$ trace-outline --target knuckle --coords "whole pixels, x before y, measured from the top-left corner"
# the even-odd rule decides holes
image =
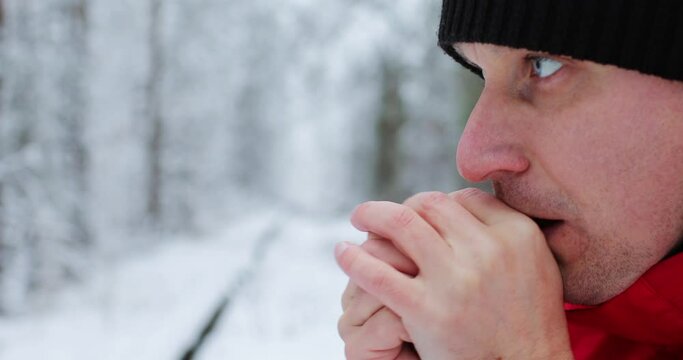
[[[337,324],[337,331],[342,340],[345,340],[347,332],[347,329],[345,319],[345,315],[343,315],[338,319]]]
[[[346,288],[343,293],[341,298],[342,308],[344,310],[348,307],[355,297],[358,290],[357,285],[351,281],[349,281]]]
[[[464,289],[465,294],[477,294],[481,289],[483,284],[481,271],[475,271],[472,270],[468,271],[461,271],[459,278],[461,285],[461,289]]]
[[[416,219],[416,215],[413,210],[407,207],[403,206],[391,216],[391,224],[397,228],[404,228],[410,225]]]
[[[535,222],[529,218],[525,216],[519,216],[505,225],[510,234],[514,236],[514,238],[521,240],[534,239],[539,232],[540,234],[540,230]]]
[[[478,265],[483,274],[488,274],[495,273],[501,268],[505,268],[505,264],[509,263],[515,255],[516,244],[508,238],[510,237],[508,229],[501,236],[496,232],[492,232],[485,237],[488,241],[482,241],[480,244],[479,250],[476,257]]]
[[[485,194],[482,190],[475,188],[465,188],[454,192],[449,195],[457,201],[465,201],[478,198],[485,196]]]
[[[509,269],[508,264],[511,262],[510,257],[504,246],[492,246],[486,255],[480,257],[479,271],[478,277],[470,280],[471,282],[472,289],[480,289],[483,283],[481,279],[487,275],[496,274],[500,273],[501,269]]]
[[[480,243],[481,254],[483,259],[490,261],[496,261],[502,257],[509,255],[508,250],[507,241],[504,236],[499,236],[495,233],[487,234],[484,238],[485,240]]]
[[[407,308],[412,306],[417,302],[413,301],[414,296],[404,289],[396,285],[389,277],[380,274],[373,277],[369,280],[369,285],[373,293],[380,294],[388,299],[390,299],[395,303]]]
[[[440,204],[449,199],[445,193],[436,191],[431,191],[429,192],[425,192],[419,193],[415,195],[406,201],[406,204],[418,210],[423,210],[427,211],[432,210],[440,205]]]
[[[391,293],[395,292],[395,291],[389,279],[383,275],[379,274],[374,276],[370,279],[370,285],[373,289],[379,293]]]
[[[348,316],[345,312],[339,319],[337,323],[337,330],[339,335],[342,340],[346,342],[350,339],[350,335],[355,327],[349,322]]]
[[[391,340],[391,337],[395,335],[393,330],[393,325],[391,317],[389,316],[388,309],[384,308],[378,312],[375,316],[375,321],[365,330],[365,334],[366,338],[376,341],[384,343]]]
[[[391,263],[392,255],[391,250],[387,246],[386,241],[376,240],[369,240],[363,244],[362,247],[364,250],[374,257],[384,262]]]

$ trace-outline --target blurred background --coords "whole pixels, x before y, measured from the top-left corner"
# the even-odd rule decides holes
[[[466,185],[457,175],[454,156],[459,135],[483,82],[459,67],[435,45],[440,9],[439,0],[0,0],[0,359],[343,359],[343,345],[336,335],[339,298],[347,280],[335,265],[332,251],[335,241],[364,239],[346,220],[353,206],[367,199],[403,200],[414,193],[427,190],[453,191]]]

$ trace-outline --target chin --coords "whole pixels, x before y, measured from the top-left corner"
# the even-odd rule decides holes
[[[606,263],[600,259],[589,259],[592,261],[579,261],[574,263],[559,265],[563,283],[564,295],[564,301],[574,304],[583,305],[597,305],[605,302],[618,295],[624,291],[636,281],[646,270],[640,271],[634,271],[634,268],[627,265],[633,265],[626,262],[618,263]]]
[[[572,304],[581,305],[598,305],[607,301],[620,293],[620,291],[605,291],[605,289],[597,289],[591,286],[584,286],[587,284],[576,283],[571,280],[564,281],[565,277],[563,274],[564,301]]]
[[[562,277],[565,301],[570,303],[584,305],[596,305],[604,302],[621,293],[637,279],[648,267],[633,260],[640,258],[632,248],[625,246],[625,242],[612,242],[599,238],[588,236],[581,228],[570,222],[563,221],[552,226],[542,228],[548,245],[556,260]]]

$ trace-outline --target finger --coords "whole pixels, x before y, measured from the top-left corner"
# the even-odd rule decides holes
[[[404,253],[415,262],[421,271],[436,270],[440,268],[433,265],[448,262],[449,246],[440,236],[437,231],[409,207],[391,202],[366,202],[357,207],[352,214],[351,221],[356,228],[362,231],[371,232],[388,239]]]
[[[378,299],[361,289],[359,290],[350,302],[340,318],[340,323],[343,323],[349,326],[361,326],[384,306]]]
[[[391,360],[396,359],[403,350],[403,343],[409,339],[409,337],[399,317],[393,312],[385,307],[367,321],[364,325],[344,334],[343,338],[345,342],[347,359],[382,359]]]
[[[358,291],[362,291],[353,281],[349,281],[342,295],[342,310],[346,310],[351,302],[358,292]]]
[[[372,233],[368,233],[368,239],[360,246],[364,249],[371,255],[380,260],[385,262],[405,274],[411,276],[416,276],[418,272],[417,265],[404,254],[397,249],[390,241]],[[359,291],[363,291],[354,283],[350,281],[342,295],[342,309],[346,310],[349,304]]]
[[[391,241],[373,233],[368,233],[368,239],[360,246],[364,249],[371,255],[380,260],[385,262],[399,271],[410,276],[416,276],[419,270],[416,264],[396,247]]]
[[[483,223],[490,226],[499,223],[520,217],[521,213],[513,209],[492,195],[475,188],[467,188],[448,194]]]
[[[419,282],[398,271],[387,264],[373,257],[360,247],[349,243],[339,243],[335,249],[335,255],[338,263],[342,269],[350,278],[354,282],[364,290],[375,297],[382,303],[401,315],[412,314],[422,293],[422,289]]]
[[[460,204],[453,198],[442,192],[425,192],[414,195],[403,203],[412,208],[424,219],[453,247],[453,241],[460,239],[470,239],[476,237],[484,229],[484,224],[474,215]]]

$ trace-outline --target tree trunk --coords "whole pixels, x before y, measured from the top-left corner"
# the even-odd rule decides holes
[[[30,177],[21,155],[29,146],[33,139],[38,107],[35,99],[36,79],[36,72],[31,70],[35,64],[32,58],[22,58],[25,53],[36,49],[35,30],[30,21],[30,6],[25,2],[17,1],[8,9],[6,1],[0,0],[0,28],[1,38],[0,45],[1,53],[0,78],[3,84],[0,95],[1,102],[0,113],[0,169],[0,193],[0,313],[12,313],[23,308],[28,298],[30,278],[33,264],[29,258],[32,253],[29,234],[35,227],[35,218],[31,202],[35,183]],[[16,67],[16,63],[21,63],[23,67]],[[11,88],[4,84],[13,84]],[[10,18],[15,21],[9,22]]]
[[[1,28],[4,32],[5,18],[6,13],[5,10],[5,2],[4,0],[0,0],[0,30]]]
[[[69,221],[72,225],[72,241],[75,246],[80,247],[89,246],[92,239],[86,214],[85,207],[88,190],[88,150],[85,143],[86,101],[84,63],[87,56],[87,0],[73,0],[66,4],[65,13],[66,20],[69,27],[69,37],[73,46],[70,61],[61,77],[61,88],[65,89],[65,102],[62,109],[62,115],[64,129],[65,151],[68,159],[67,170],[74,181],[70,185],[74,192],[74,200],[69,206],[71,213]]]
[[[147,181],[147,202],[146,211],[152,226],[160,226],[162,219],[162,194],[163,188],[162,165],[164,131],[162,109],[162,79],[164,66],[163,61],[163,48],[161,30],[162,2],[158,0],[150,0],[150,24],[148,37],[149,55],[149,75],[146,90],[147,117],[150,125],[147,145],[148,167],[149,171]]]
[[[3,126],[5,122],[4,117],[4,85],[5,65],[0,70],[0,249],[2,249],[5,243],[5,212],[4,187],[5,182],[2,170],[2,162],[5,152],[3,134],[4,136]],[[0,0],[0,64],[5,64],[4,57],[5,50],[4,37],[5,11],[5,4],[4,0]],[[0,264],[0,273],[2,273],[2,264]]]
[[[5,125],[4,104],[4,85],[6,66],[2,66],[0,70],[0,312],[4,312],[6,304],[4,300],[5,296],[2,294],[4,287],[5,279],[7,272],[5,259],[8,246],[7,241],[7,219],[7,206],[5,198],[5,187],[6,181],[3,169],[3,160],[6,155],[6,149],[5,132],[3,126]],[[0,64],[6,65],[5,56],[5,17],[5,4],[4,0],[0,0]]]
[[[377,125],[377,158],[375,174],[375,192],[382,199],[397,201],[401,201],[404,196],[401,185],[399,174],[399,169],[401,162],[401,147],[399,143],[400,130],[407,120],[402,98],[400,92],[400,71],[395,65],[386,60],[382,65],[382,86],[381,111]]]

